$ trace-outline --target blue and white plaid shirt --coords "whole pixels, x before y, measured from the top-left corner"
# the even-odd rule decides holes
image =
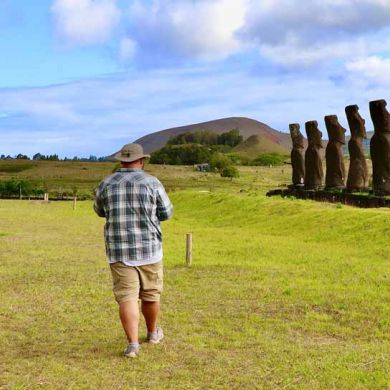
[[[172,216],[173,208],[163,186],[158,179],[146,173],[142,169],[122,168],[103,180],[98,187],[95,198],[94,209],[99,216],[107,218],[104,230],[107,258],[110,263],[121,262],[130,266],[138,266],[155,263],[161,261],[163,256],[162,245],[162,235],[160,222],[168,219]]]

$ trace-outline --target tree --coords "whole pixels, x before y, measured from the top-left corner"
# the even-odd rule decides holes
[[[243,137],[240,134],[238,129],[233,129],[229,131],[230,132],[220,134],[218,137],[218,144],[227,145],[233,147],[239,144],[243,141]]]
[[[14,157],[17,159],[20,159],[29,160],[29,157],[26,155],[20,153]]]
[[[150,163],[155,164],[183,165],[190,165],[208,162],[211,154],[211,150],[206,146],[201,145],[197,144],[185,144],[181,145],[167,145],[161,149],[151,154]]]

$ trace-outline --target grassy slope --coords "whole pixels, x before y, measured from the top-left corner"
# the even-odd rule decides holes
[[[63,162],[65,161],[34,161],[16,160],[10,161],[4,160],[0,161],[0,180],[19,179],[25,179],[49,191],[64,192],[72,193],[75,188],[80,192],[86,192],[90,193],[99,181],[105,176],[113,170],[115,163]]]
[[[80,202],[77,211],[72,211],[70,204],[61,202],[45,204],[37,202],[0,201],[0,295],[0,388],[81,389],[240,389],[265,388],[376,389],[389,387],[390,323],[388,227],[390,222],[390,210],[364,210],[297,200],[266,199],[263,191],[288,178],[290,173],[280,169],[244,170],[241,178],[230,187],[230,181],[194,173],[186,168],[149,167],[172,190],[171,197],[175,205],[175,219],[164,224],[165,244],[166,284],[161,322],[167,334],[164,344],[152,348],[144,343],[141,356],[135,361],[124,360],[119,353],[125,344],[111,291],[109,271],[105,262],[102,235],[103,221],[93,214],[90,202]],[[185,232],[194,233],[194,265],[191,270],[184,267]],[[213,192],[197,192],[209,187]]]
[[[72,193],[75,187],[80,192],[92,193],[101,179],[111,173],[118,164],[112,163],[66,162],[44,161],[31,161],[15,160],[11,162],[0,160],[0,180],[18,179],[17,180],[25,179],[44,187],[50,192],[65,192]],[[217,174],[195,172],[192,166],[173,166],[147,165],[146,171],[159,177],[169,191],[174,191],[186,189],[203,190],[221,190],[226,191],[255,188],[261,190],[270,189],[278,183],[290,183],[291,173],[291,166],[280,167],[271,169],[262,167],[241,167],[241,177],[232,182],[228,179],[222,178]]]
[[[252,136],[234,148],[234,152],[241,155],[248,157],[252,159],[256,158],[259,154],[270,153],[277,153],[288,156],[290,154],[289,150],[281,145],[279,145],[271,140],[264,137]]]

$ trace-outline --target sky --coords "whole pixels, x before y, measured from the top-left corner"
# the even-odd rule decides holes
[[[288,132],[288,123],[300,123],[303,133],[305,121],[316,119],[326,139],[324,115],[336,114],[344,127],[348,128],[344,112],[345,105],[358,104],[368,131],[373,128],[368,108],[369,100],[390,99],[390,0],[33,0],[0,0],[0,154],[57,154],[61,157],[107,156],[120,149],[122,145],[152,132],[168,128],[233,116],[251,117],[281,131]]]

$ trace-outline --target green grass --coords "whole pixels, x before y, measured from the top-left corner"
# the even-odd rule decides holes
[[[0,180],[27,180],[51,193],[65,193],[72,194],[76,188],[79,195],[87,194],[91,195],[98,184],[104,177],[112,173],[117,164],[106,162],[98,163],[65,161],[28,161],[31,166],[27,171],[18,168],[27,164],[21,160],[15,160],[11,162],[4,160],[0,160]],[[147,164],[146,171],[160,178],[169,192],[187,189],[213,191],[240,191],[257,190],[261,191],[268,190],[280,184],[285,185],[291,181],[291,167],[287,166],[270,168],[266,167],[240,167],[240,178],[231,181],[227,178],[221,178],[219,174],[196,172],[192,166],[167,166]],[[14,169],[9,172],[10,164],[14,164]]]
[[[10,174],[19,173],[29,169],[33,168],[34,164],[28,161],[22,160],[14,160],[10,161],[6,160],[0,160],[0,174]]]
[[[93,214],[91,201],[80,202],[75,212],[67,202],[0,201],[0,374],[0,388],[11,389],[295,389],[385,389],[390,387],[390,312],[389,235],[390,212],[387,208],[366,210],[293,199],[266,198],[263,191],[283,181],[288,172],[243,170],[241,178],[232,184],[215,176],[199,184],[196,174],[186,168],[166,169],[158,167],[161,178],[173,191],[170,195],[175,207],[175,217],[163,225],[165,244],[165,290],[163,298],[161,322],[166,334],[164,343],[155,347],[143,344],[139,358],[129,361],[120,356],[126,343],[117,317],[117,307],[112,295],[110,273],[105,261],[102,231],[104,221]],[[192,231],[194,243],[193,268],[185,268],[185,235]],[[212,185],[212,192],[203,192]]]

